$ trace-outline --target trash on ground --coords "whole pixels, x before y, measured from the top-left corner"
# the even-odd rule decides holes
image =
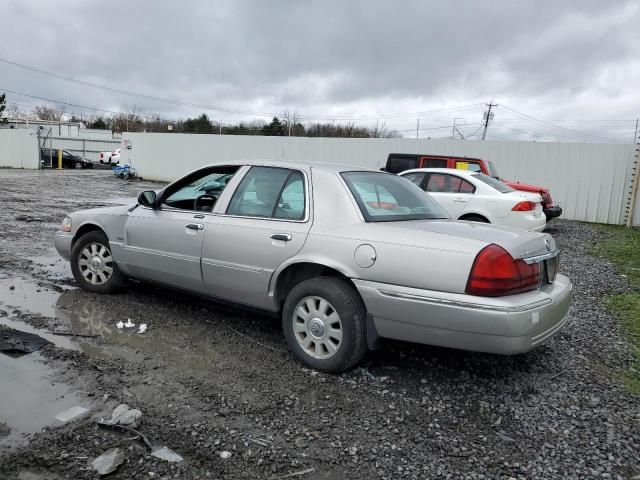
[[[94,460],[91,464],[92,468],[101,476],[114,472],[124,461],[125,457],[123,452],[118,448],[113,448],[108,450]]]
[[[59,421],[65,423],[70,421],[80,416],[89,411],[89,409],[79,406],[74,406],[64,411],[59,413],[55,418]]]
[[[146,332],[147,328],[147,324],[141,324],[140,323],[139,328],[137,333],[142,334]]]
[[[179,462],[183,461],[183,457],[173,451],[165,446],[160,447],[154,447],[152,450],[151,455],[157,458],[173,463]]]
[[[132,322],[130,318],[128,318],[126,323],[124,325],[125,328],[131,328],[135,327],[135,323]]]
[[[104,423],[112,425],[120,425],[135,428],[139,427],[142,419],[142,411],[135,409],[130,409],[128,405],[122,404],[115,408],[110,419],[104,421]]]
[[[221,451],[220,453],[220,457],[224,459],[227,459],[231,457],[232,456],[231,452],[227,451]]]
[[[0,325],[0,352],[12,354],[28,354],[38,350],[50,342],[47,340],[37,335],[17,330],[4,326]]]
[[[116,324],[116,328],[120,330],[124,328],[124,323],[121,321],[120,321]]]
[[[117,165],[112,168],[112,172],[116,177],[125,179],[129,179],[134,177],[136,172],[135,169],[130,165],[126,164],[124,165]]]

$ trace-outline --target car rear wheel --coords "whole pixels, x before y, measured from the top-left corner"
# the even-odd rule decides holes
[[[363,302],[353,287],[344,280],[332,277],[317,277],[300,283],[291,290],[284,304],[282,319],[284,334],[290,349],[299,360],[309,367],[329,373],[337,373],[350,368],[359,362],[367,351],[366,334],[366,312]]]
[[[105,234],[100,231],[92,231],[79,238],[74,245],[71,254],[71,269],[75,279],[84,290],[97,293],[112,293],[121,289],[126,285],[126,278],[119,270],[112,256],[108,240]]]

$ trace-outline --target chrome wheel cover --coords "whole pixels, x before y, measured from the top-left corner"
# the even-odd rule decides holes
[[[343,331],[340,317],[334,307],[326,300],[317,296],[309,296],[302,299],[295,308],[293,314],[293,331],[297,342],[306,354],[317,359],[327,359],[333,357],[338,351],[342,343]]]
[[[113,274],[113,262],[110,250],[103,244],[95,242],[91,242],[82,249],[78,257],[78,267],[81,274],[86,281],[93,285],[102,285],[108,282]]]

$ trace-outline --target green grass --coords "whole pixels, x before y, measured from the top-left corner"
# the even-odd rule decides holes
[[[610,233],[592,247],[592,252],[596,255],[607,259],[616,265],[619,272],[626,276],[629,283],[632,288],[632,292],[609,296],[606,300],[607,306],[617,317],[634,348],[636,359],[635,363],[624,376],[625,383],[633,393],[640,394],[640,228],[628,228],[619,226],[599,225],[598,228]]]

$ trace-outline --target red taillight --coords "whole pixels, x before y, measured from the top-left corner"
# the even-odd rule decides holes
[[[529,265],[522,260],[515,260],[508,252],[498,245],[491,244],[479,252],[471,269],[465,292],[470,295],[485,296],[504,296],[535,289],[538,285],[539,273],[539,264],[533,264]]]
[[[517,203],[512,209],[512,211],[531,211],[535,210],[537,204],[535,202],[529,201],[524,201]]]

